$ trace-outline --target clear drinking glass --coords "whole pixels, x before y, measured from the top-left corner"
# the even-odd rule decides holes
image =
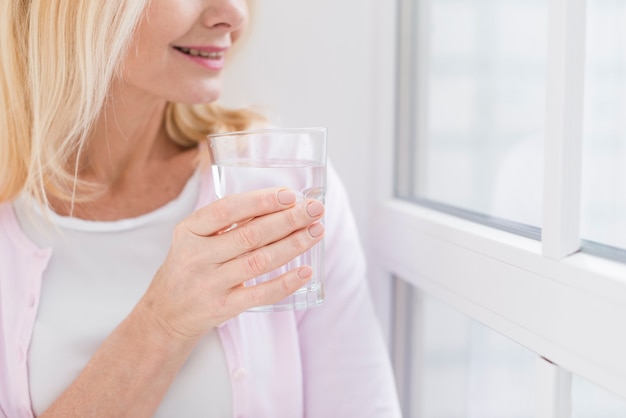
[[[214,134],[208,137],[216,193],[218,198],[231,194],[276,186],[289,188],[296,192],[298,200],[313,199],[324,201],[326,181],[326,128],[292,128],[290,129],[267,129]],[[309,250],[278,269],[245,282],[244,286],[252,286],[272,279],[292,269],[308,264],[313,270],[313,276],[304,286],[288,297],[273,305],[257,307],[250,310],[265,312],[299,309],[304,309],[322,304],[324,300],[324,242],[321,241]]]

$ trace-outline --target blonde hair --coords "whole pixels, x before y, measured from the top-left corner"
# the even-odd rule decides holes
[[[73,199],[77,181],[76,163],[78,154],[85,146],[89,130],[101,111],[112,81],[129,46],[137,23],[150,0],[7,0],[0,2],[0,125],[0,202],[9,201],[23,191],[30,193],[40,202],[45,203],[49,194],[67,201]],[[174,142],[186,147],[194,147],[209,133],[245,129],[261,117],[250,110],[227,110],[214,104],[190,105],[169,103],[166,112],[166,130]]]

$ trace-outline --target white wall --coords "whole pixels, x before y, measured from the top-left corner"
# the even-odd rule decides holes
[[[329,155],[347,185],[360,223],[364,222],[366,214],[361,207],[367,194],[367,184],[365,180],[370,152],[372,111],[370,97],[372,78],[372,50],[369,46],[371,12],[367,6],[371,1],[353,0],[344,1],[320,0],[306,2],[290,0],[263,0],[256,3],[252,31],[244,48],[235,55],[226,73],[226,85],[223,103],[230,105],[258,105],[264,107],[279,125],[292,127],[311,126],[324,126],[328,128]]]
[[[221,103],[231,106],[254,105],[263,107],[277,124],[288,127],[323,126],[328,128],[328,154],[345,182],[365,247],[369,247],[369,232],[371,199],[375,173],[371,161],[375,154],[375,142],[391,138],[379,138],[379,104],[376,91],[379,61],[389,55],[380,50],[377,29],[377,0],[327,0],[305,1],[283,0],[264,0],[256,2],[252,31],[243,49],[234,56],[226,73],[225,94]],[[370,276],[375,295],[383,294],[378,288],[385,278]],[[386,311],[386,294],[375,298],[381,315]]]

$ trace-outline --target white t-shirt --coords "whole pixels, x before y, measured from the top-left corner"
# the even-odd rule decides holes
[[[44,217],[29,198],[21,197],[14,205],[24,231],[40,248],[52,248],[52,257],[43,277],[40,303],[28,357],[31,399],[34,411],[39,416],[78,375],[103,341],[128,314],[143,294],[166,255],[171,243],[173,227],[194,210],[199,193],[200,175],[195,173],[177,198],[152,212],[135,218],[108,222],[92,221],[60,216],[54,213],[47,214],[56,226],[43,222]],[[202,339],[175,379],[154,417],[232,417],[232,391],[226,360],[217,332],[212,331]]]

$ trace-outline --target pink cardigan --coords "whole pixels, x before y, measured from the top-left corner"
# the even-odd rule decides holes
[[[389,359],[372,306],[366,280],[365,262],[346,193],[332,166],[328,174],[325,225],[326,265],[325,302],[322,306],[304,311],[272,313],[244,313],[222,324],[218,329],[231,374],[234,417],[271,418],[357,418],[377,417],[392,418],[401,416]],[[30,418],[34,416],[31,408],[28,377],[28,351],[38,306],[42,275],[51,256],[51,250],[38,248],[22,233],[11,204],[0,204],[0,418]],[[214,198],[211,175],[208,170],[202,180],[202,192],[197,207],[209,204]]]

